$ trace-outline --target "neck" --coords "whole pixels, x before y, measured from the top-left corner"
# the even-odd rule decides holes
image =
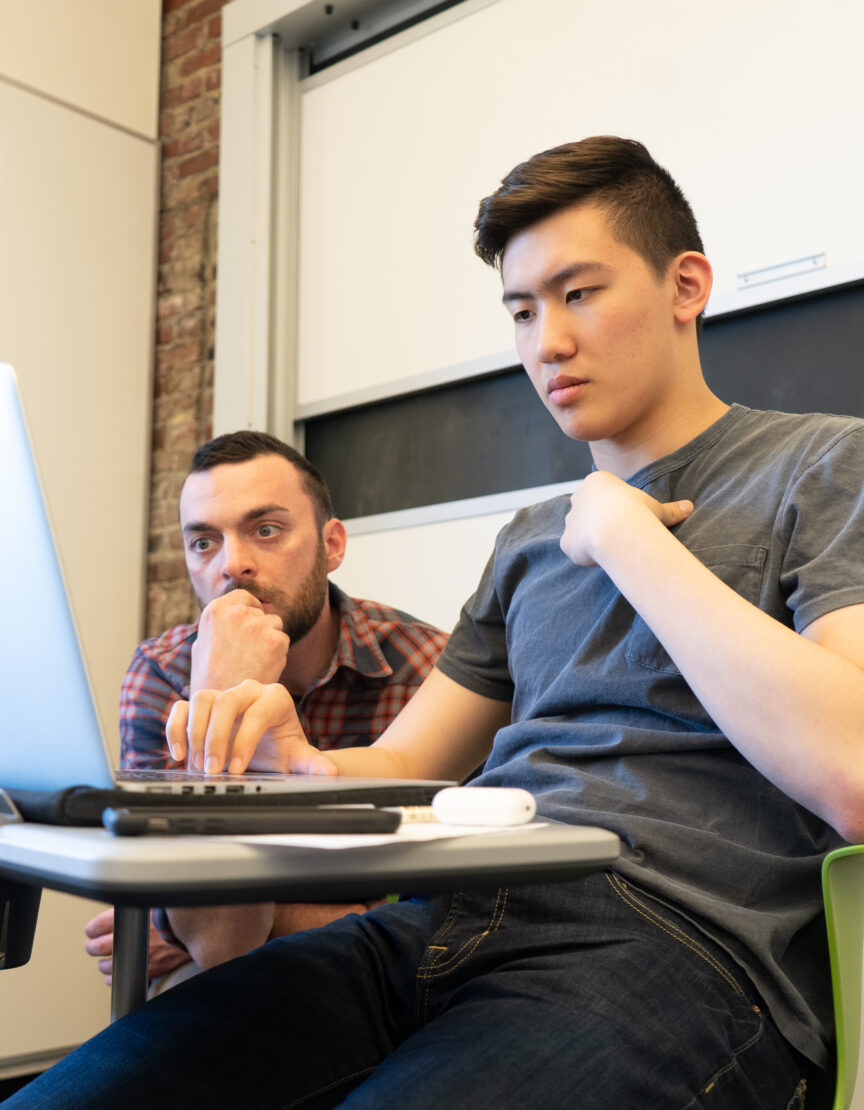
[[[590,445],[596,469],[607,470],[624,480],[643,467],[681,448],[712,425],[728,410],[729,406],[710,392],[700,403],[660,416],[651,428],[641,428],[629,435],[595,442]]]
[[[681,334],[669,354],[669,369],[650,408],[646,408],[641,415],[618,434],[606,439],[591,442],[590,447],[595,466],[625,479],[646,465],[681,448],[719,419],[730,408],[709,389],[702,371],[695,327],[691,327],[685,334]]]
[[[331,605],[328,591],[320,616],[313,627],[301,641],[290,645],[285,668],[279,680],[294,698],[303,696],[329,669],[338,643],[341,623],[339,612]]]

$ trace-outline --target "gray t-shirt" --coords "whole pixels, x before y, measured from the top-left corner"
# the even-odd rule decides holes
[[[575,567],[558,547],[570,498],[559,497],[520,512],[501,532],[476,594],[469,601],[437,666],[459,684],[485,696],[513,701],[512,723],[499,732],[479,785],[523,786],[536,794],[540,816],[611,828],[624,840],[619,872],[682,910],[731,952],[752,978],[786,1037],[814,1062],[826,1065],[831,1025],[831,999],[819,879],[822,856],[842,841],[826,823],[791,800],[748,763],[719,731],[655,636],[600,568]],[[864,421],[843,417],[760,412],[734,405],[722,418],[683,448],[641,469],[629,481],[661,501],[691,499],[696,508],[673,532],[716,575],[763,611],[799,632],[825,612],[864,601]]]

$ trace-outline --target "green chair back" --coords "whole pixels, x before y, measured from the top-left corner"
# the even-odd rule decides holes
[[[862,951],[864,947],[864,845],[856,845],[838,849],[828,854],[823,862],[822,879],[830,957],[837,1044],[837,1078],[833,1110],[847,1110],[851,1107],[859,1066],[861,1031],[862,971]]]

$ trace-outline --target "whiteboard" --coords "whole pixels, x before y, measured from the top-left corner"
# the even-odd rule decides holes
[[[573,4],[571,0],[502,0],[450,20],[430,21],[428,34],[397,36],[390,51],[367,62],[347,62],[308,79],[301,86],[299,317],[297,401],[300,409],[442,370],[516,361],[495,275],[472,255],[472,227],[478,203],[516,162],[550,146],[600,132],[640,138],[677,179],[693,204],[715,272],[715,299],[735,297],[738,274],[820,253],[837,277],[864,261],[864,227],[856,220],[864,156],[860,105],[864,102],[864,68],[860,63],[864,10],[857,0],[831,0],[817,9],[796,0],[702,2],[684,9],[675,0],[614,0],[602,5]]]

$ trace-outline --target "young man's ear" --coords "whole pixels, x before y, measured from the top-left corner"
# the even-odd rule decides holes
[[[713,281],[712,268],[707,258],[699,252],[691,251],[679,255],[672,264],[672,275],[675,281],[674,313],[677,322],[684,324],[696,319],[704,309],[711,292]]]
[[[347,541],[347,536],[344,524],[336,518],[332,518],[325,523],[322,534],[328,561],[327,563],[328,573],[335,571],[341,564],[344,558]]]

